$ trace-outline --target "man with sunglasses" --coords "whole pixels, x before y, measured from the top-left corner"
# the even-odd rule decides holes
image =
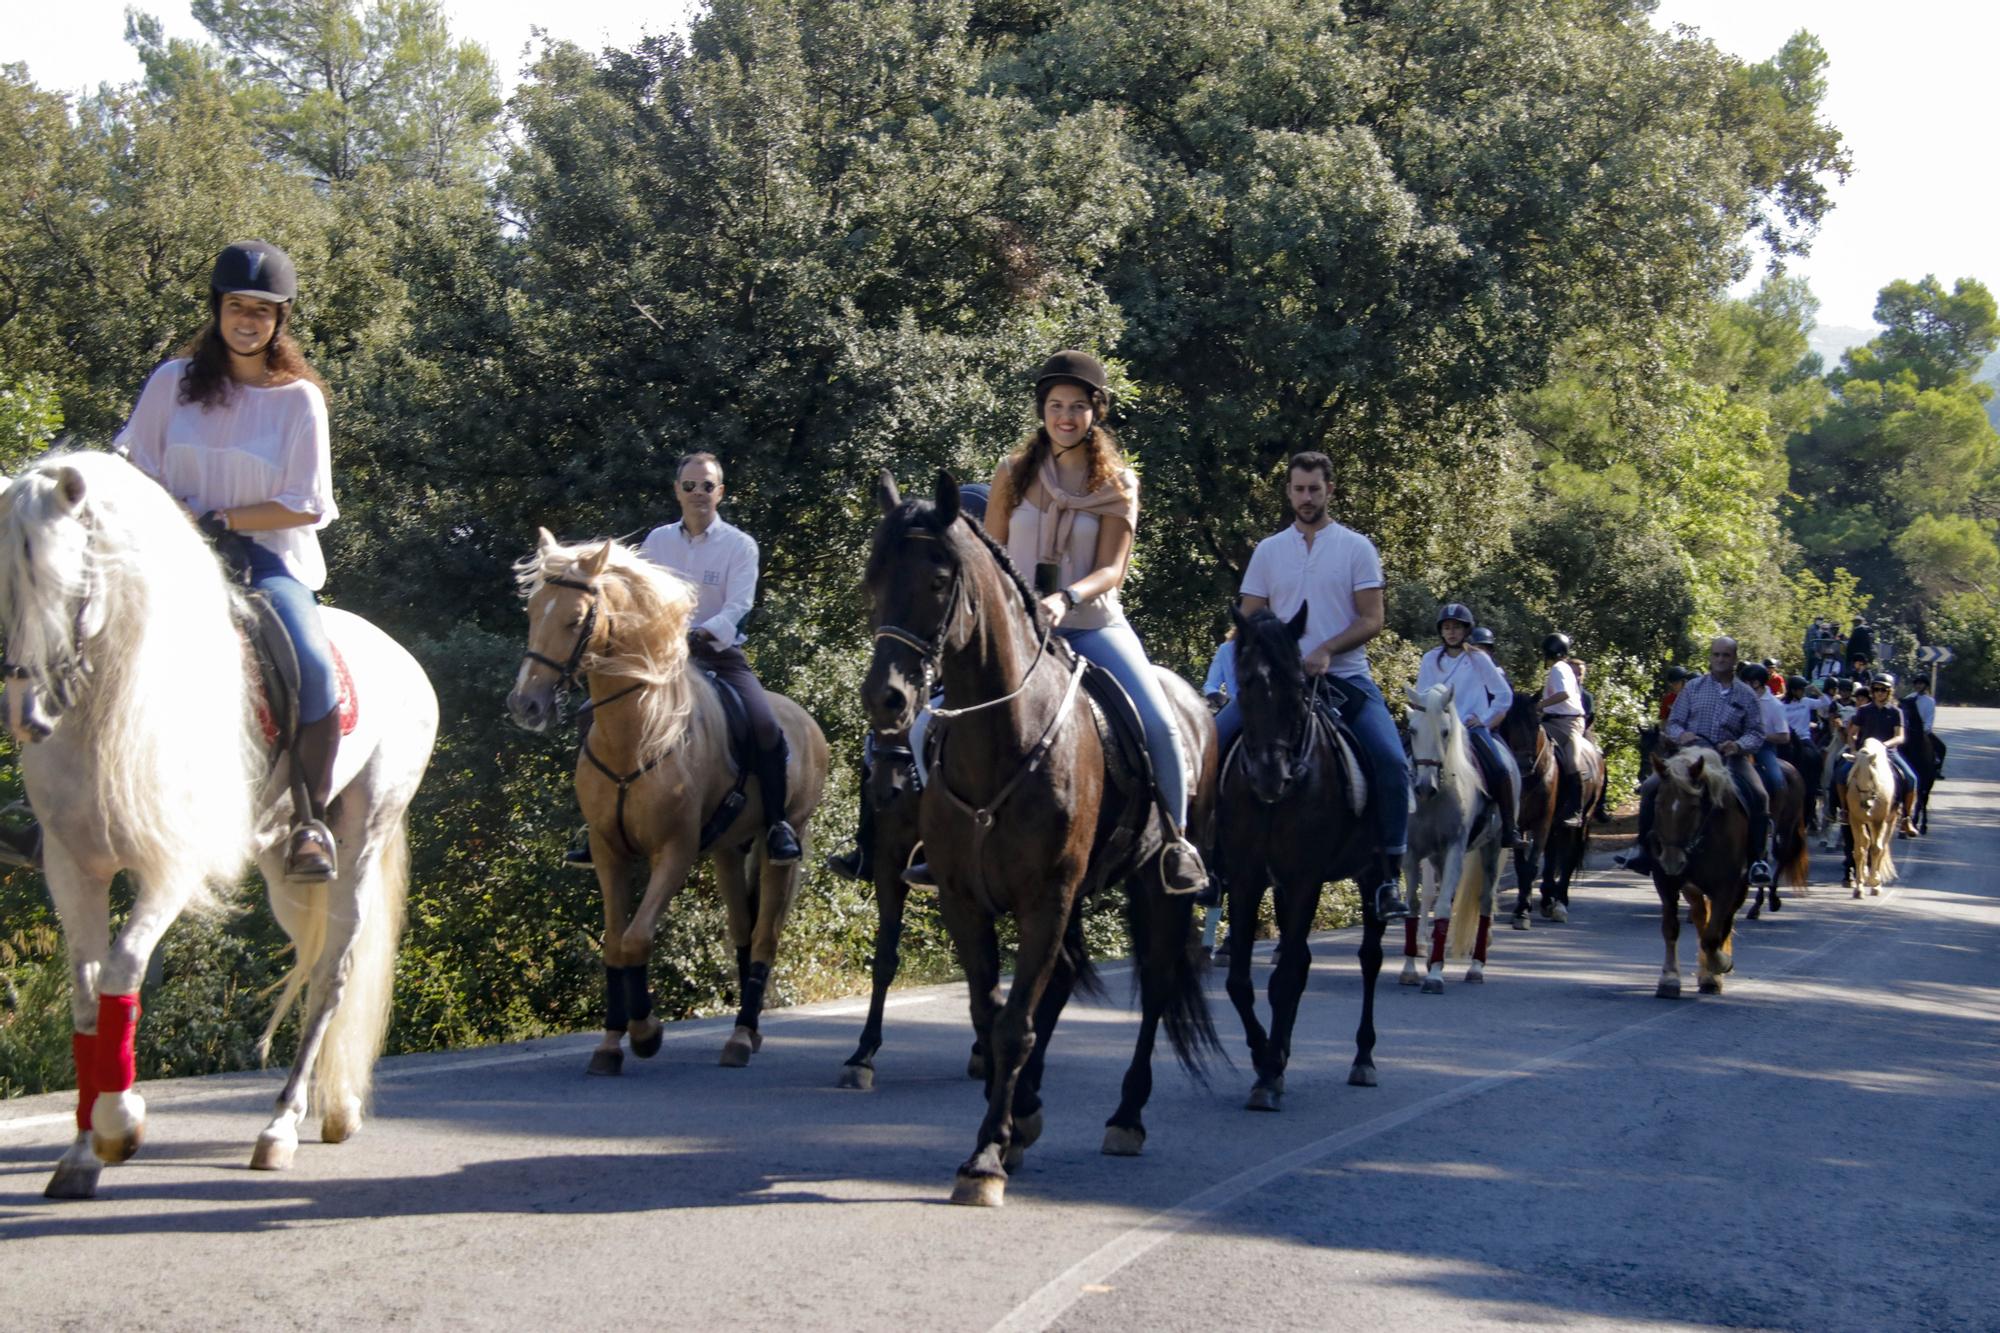
[[[766,851],[772,864],[797,862],[801,853],[798,837],[786,819],[786,751],[783,736],[764,691],[742,650],[743,636],[738,627],[754,603],[760,554],[754,538],[718,517],[725,493],[720,462],[711,452],[695,452],[682,458],[677,468],[677,494],[683,517],[650,532],[639,549],[646,558],[690,580],[699,599],[689,639],[690,662],[734,688],[745,704],[757,750],[754,775],[760,786],[767,822]]]

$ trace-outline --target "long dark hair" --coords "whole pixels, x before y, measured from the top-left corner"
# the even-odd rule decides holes
[[[1088,487],[1091,494],[1108,484],[1123,490],[1121,471],[1124,461],[1116,434],[1105,422],[1110,406],[1107,393],[1075,381],[1054,381],[1038,388],[1036,395],[1036,415],[1040,422],[1048,393],[1059,382],[1075,383],[1087,391],[1093,412],[1093,425],[1083,442],[1089,453]],[[1045,427],[1038,424],[1034,432],[1017,447],[1001,470],[1001,488],[989,500],[989,507],[1009,515],[1031,489],[1043,461],[1051,456],[1053,445]]]
[[[211,407],[226,403],[234,385],[230,369],[231,353],[219,330],[221,296],[211,292],[209,321],[200,333],[177,352],[187,360],[179,390],[180,402]],[[325,385],[288,331],[291,303],[280,304],[274,333],[264,352],[270,385],[279,385],[305,379],[325,392]]]

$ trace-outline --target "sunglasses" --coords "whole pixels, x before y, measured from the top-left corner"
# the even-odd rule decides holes
[[[679,483],[681,491],[685,493],[691,493],[698,489],[705,493],[712,493],[719,487],[717,482],[705,480],[699,482],[684,480]]]

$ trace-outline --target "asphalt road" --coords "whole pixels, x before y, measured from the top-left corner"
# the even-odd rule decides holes
[[[1651,886],[1608,872],[1579,882],[1570,925],[1497,932],[1487,984],[1423,997],[1384,971],[1376,1090],[1345,1085],[1359,994],[1352,933],[1321,941],[1281,1115],[1240,1110],[1250,1078],[1235,1017],[1215,986],[1218,1025],[1234,1058],[1203,1088],[1162,1062],[1144,1157],[1113,1160],[1097,1151],[1134,1030],[1123,969],[1110,971],[1114,1001],[1067,1015],[1049,1058],[1047,1132],[997,1212],[947,1207],[953,1167],[970,1150],[981,1106],[962,1072],[968,1037],[962,987],[897,994],[874,1093],[833,1088],[861,1019],[858,1002],[771,1014],[764,1051],[747,1071],[716,1067],[724,1022],[680,1024],[660,1057],[609,1081],[582,1075],[590,1037],[384,1062],[376,1119],[349,1145],[305,1144],[289,1174],[245,1169],[275,1074],[150,1084],[150,1138],[137,1160],[105,1173],[98,1201],[51,1205],[39,1192],[70,1131],[65,1096],[0,1106],[0,1326],[12,1328],[572,1326],[1109,1329],[1709,1325],[1820,1329],[2000,1327],[2000,882],[2000,710],[1943,709],[1939,723],[1954,748],[1927,841],[1897,844],[1901,886],[1859,903],[1837,888],[1838,860],[1816,850],[1815,891],[1761,922],[1742,922],[1727,994],[1695,997],[1692,935],[1682,934],[1687,999],[1653,998],[1662,950]]]

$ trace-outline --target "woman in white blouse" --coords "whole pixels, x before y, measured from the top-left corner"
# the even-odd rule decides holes
[[[1437,625],[1441,643],[1422,656],[1415,688],[1420,694],[1439,684],[1451,685],[1453,702],[1465,723],[1476,761],[1502,816],[1502,847],[1514,846],[1517,796],[1513,789],[1512,766],[1495,731],[1505,719],[1513,701],[1513,690],[1495,661],[1488,654],[1473,650],[1468,643],[1476,624],[1471,609],[1464,604],[1453,602],[1438,611]]]
[[[325,818],[339,738],[336,681],[316,596],[327,575],[316,531],[338,516],[332,486],[328,418],[323,386],[286,330],[298,287],[290,256],[265,241],[233,243],[219,255],[211,278],[210,321],[197,337],[151,376],[116,447],[173,494],[213,539],[229,531],[244,537],[250,582],[267,595],[291,634],[300,662],[299,732],[292,754],[295,782],[306,791],[308,809],[297,811],[288,849],[288,876],[298,879],[330,879],[336,852]]]

